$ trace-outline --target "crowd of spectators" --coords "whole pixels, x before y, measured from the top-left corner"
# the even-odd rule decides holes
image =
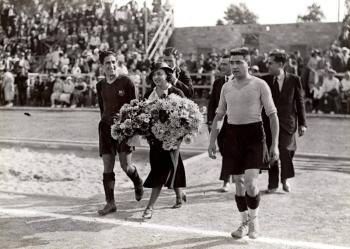
[[[118,6],[117,0],[112,4],[99,1],[71,1],[68,5],[66,1],[41,0],[35,0],[16,6],[16,2],[10,1],[0,1],[0,13],[1,17],[0,34],[0,72],[4,72],[1,82],[2,90],[0,94],[0,104],[13,105],[13,98],[18,105],[32,104],[39,105],[48,105],[48,100],[38,101],[37,95],[42,90],[35,88],[40,85],[33,83],[39,80],[43,85],[45,80],[42,76],[35,80],[28,80],[27,73],[35,73],[57,75],[70,75],[73,81],[83,79],[88,73],[90,82],[102,75],[98,62],[98,55],[101,50],[112,50],[116,52],[121,73],[128,74],[138,82],[140,73],[149,71],[150,63],[145,57],[145,40],[144,36],[145,28],[145,11],[143,6],[139,6],[135,0],[131,0],[125,5]],[[146,7],[147,15],[147,30],[148,34],[154,33],[164,16],[165,11],[169,10],[170,5],[162,5],[161,0],[154,0],[152,10]],[[57,81],[65,81],[70,78],[64,76],[55,76]],[[56,98],[54,102],[67,103]],[[27,85],[27,91],[23,90],[23,85]],[[26,93],[27,101],[22,98]],[[51,107],[56,105],[51,102]],[[10,86],[13,81],[14,87]],[[73,98],[71,93],[71,103]]]
[[[336,113],[350,113],[350,85],[349,81],[350,69],[350,50],[346,47],[340,47],[335,44],[323,52],[318,49],[312,49],[308,56],[302,57],[299,51],[295,51],[288,54],[288,59],[284,67],[285,71],[300,76],[303,84],[308,110],[317,113],[325,112]],[[220,74],[220,58],[224,55],[228,55],[229,51],[225,49],[220,53],[210,52],[205,58],[204,54],[189,54],[187,59],[183,59],[180,54],[180,67],[190,72],[193,83],[198,86],[211,84],[209,74]],[[251,65],[251,73],[258,75],[268,73],[268,53],[259,53],[257,48],[250,49]],[[197,89],[195,92],[197,97],[207,96],[208,90]]]

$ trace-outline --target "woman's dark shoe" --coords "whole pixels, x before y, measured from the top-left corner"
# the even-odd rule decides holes
[[[110,213],[116,212],[117,209],[116,208],[115,203],[107,203],[103,209],[99,210],[98,209],[98,214],[102,216],[106,215]]]
[[[144,220],[149,219],[151,219],[153,214],[153,208],[147,207],[144,211],[143,215],[142,216],[142,217]]]
[[[176,199],[176,203],[171,207],[175,209],[176,208],[181,208],[182,206],[182,201],[185,202],[187,202],[187,198],[185,193],[183,193],[182,192],[181,197],[178,197],[177,195]]]

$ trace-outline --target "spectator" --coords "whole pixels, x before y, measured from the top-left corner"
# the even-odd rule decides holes
[[[57,107],[56,106],[56,102],[60,102],[60,95],[62,94],[63,90],[63,82],[61,78],[56,78],[56,79],[53,86],[53,90],[50,98],[51,100],[51,108]]]
[[[340,84],[339,80],[335,77],[336,71],[333,69],[329,69],[326,74],[327,76],[323,81],[324,96],[325,100],[325,104],[329,105],[331,114],[334,114],[334,112],[340,112],[340,104],[339,100],[340,94]]]
[[[333,56],[331,58],[331,65],[333,69],[337,72],[344,72],[346,67],[344,60],[344,58],[340,48],[339,47],[335,47],[334,49],[333,47]]]
[[[60,60],[59,62],[60,72],[66,72],[69,67],[70,63],[70,59],[68,57],[67,53],[63,53],[65,54],[60,54]]]
[[[4,105],[5,101],[4,90],[4,83],[3,81],[4,69],[0,69],[0,105]]]
[[[312,50],[311,52],[311,56],[307,64],[307,68],[309,69],[309,74],[308,79],[307,90],[309,93],[310,89],[312,89],[316,82],[318,82],[318,75],[317,71],[318,67],[318,63],[320,59],[320,58],[318,55],[318,50]]]
[[[79,62],[77,59],[74,63],[73,67],[72,68],[71,72],[73,76],[77,76],[81,74],[81,70],[79,66]]]
[[[178,61],[178,54],[179,54],[177,49],[173,47],[168,47],[163,51],[164,57],[164,62],[166,62],[173,70],[174,71],[173,76],[171,83],[176,87],[183,91],[185,95],[188,99],[192,97],[194,92],[193,90],[192,81],[190,77],[188,72],[180,69],[179,66],[177,59]]]
[[[259,50],[256,48],[255,48],[251,51],[250,55],[251,53],[250,57],[251,61],[251,66],[258,65],[259,59]]]
[[[70,76],[68,76],[64,82],[63,87],[63,92],[60,94],[59,99],[64,106],[67,105],[71,106],[72,95],[75,88],[74,81],[73,83],[73,78]]]
[[[48,77],[44,82],[44,89],[42,94],[43,100],[43,105],[46,106],[50,106],[51,102],[51,94],[53,93],[53,89],[56,79],[52,73],[50,73],[49,72]]]
[[[21,106],[25,106],[27,103],[27,82],[28,78],[27,75],[26,70],[24,67],[20,66],[19,70],[21,71],[16,75],[15,80],[15,84],[17,88],[18,94],[18,98],[17,100],[19,105]]]
[[[304,60],[300,53],[301,52],[297,50],[297,51],[294,52],[295,57],[297,62],[297,67],[298,71],[297,72],[298,76],[301,76],[302,74],[302,72],[304,68]]]
[[[57,73],[59,69],[60,59],[60,54],[63,53],[60,48],[61,47],[57,47],[52,53],[52,58],[51,56],[52,62],[52,68],[55,73]]]
[[[187,70],[190,72],[188,73],[194,74],[192,73],[197,73],[198,67],[197,69],[197,64],[196,55],[191,53],[190,55],[190,59],[188,60],[186,60]],[[195,77],[191,76],[192,80],[194,80],[194,78]]]
[[[91,50],[94,50],[95,48],[99,48],[101,44],[101,42],[100,38],[97,33],[98,32],[94,32],[92,36],[90,37],[89,42],[89,46]]]
[[[259,71],[259,67],[257,65],[253,65],[250,69],[250,73],[255,76],[259,74],[260,72]]]
[[[44,82],[41,81],[39,76],[36,76],[33,84],[33,88],[31,92],[31,104],[35,106],[43,106],[44,104],[44,99],[43,95],[44,89]]]
[[[26,59],[25,52],[21,52],[20,55],[18,62],[18,66],[23,67],[25,71],[25,73],[29,72],[30,70],[30,65],[28,60]]]
[[[286,72],[297,75],[297,63],[295,59],[294,55],[292,55],[288,58],[287,62],[284,67],[285,72]]]
[[[349,49],[347,47],[343,47],[342,49],[342,53],[343,57],[345,70],[350,70],[350,60]]]
[[[267,73],[268,71],[268,55],[267,53],[263,53],[263,54],[260,58],[260,59],[257,63],[258,68],[261,73]]]
[[[118,74],[126,75],[128,74],[128,70],[125,64],[125,60],[122,60],[120,57],[120,61],[118,56],[118,58],[118,69],[117,67]]]
[[[340,83],[342,96],[342,99],[346,101],[346,109],[347,114],[350,114],[350,71],[346,71],[343,78]]]
[[[87,84],[84,80],[82,76],[78,76],[74,88],[72,95],[72,103],[71,108],[73,108],[86,105],[85,104],[85,99],[88,91]]]
[[[99,47],[100,52],[101,51],[105,51],[109,50],[110,46],[107,40],[107,38],[105,35],[102,39],[102,41]]]
[[[4,93],[6,105],[6,107],[12,107],[13,105],[14,96],[15,92],[14,77],[14,76],[8,68],[5,68],[5,72],[3,76],[3,81]]]
[[[322,86],[322,82],[321,80],[311,89],[312,97],[312,113],[319,113],[322,111],[320,110],[321,100],[322,99],[324,92],[324,90]],[[322,79],[323,79],[323,76],[319,78]]]

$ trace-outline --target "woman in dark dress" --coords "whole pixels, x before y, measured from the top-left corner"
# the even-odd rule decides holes
[[[151,219],[153,212],[153,207],[160,193],[163,186],[174,189],[176,194],[176,202],[173,208],[178,208],[182,206],[182,201],[186,201],[186,195],[182,192],[181,187],[186,187],[186,183],[185,172],[183,162],[180,154],[179,149],[171,151],[163,150],[161,141],[155,140],[149,140],[150,150],[150,159],[151,171],[144,183],[144,187],[148,188],[152,188],[150,199],[142,217],[145,219]],[[185,98],[183,91],[173,86],[169,81],[173,72],[173,71],[166,63],[162,62],[163,63],[155,63],[153,69],[149,77],[154,83],[155,87],[145,94],[145,98],[151,101],[166,97],[168,95],[173,93]]]

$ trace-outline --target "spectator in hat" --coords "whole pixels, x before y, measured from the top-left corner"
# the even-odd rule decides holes
[[[340,84],[339,79],[335,77],[336,72],[334,69],[330,69],[326,71],[326,76],[323,81],[324,97],[325,104],[327,104],[330,108],[330,114],[339,113],[341,108],[340,99]]]
[[[183,91],[183,92],[187,98],[191,98],[192,97],[194,92],[193,90],[192,81],[187,71],[181,70],[178,63],[179,53],[177,49],[173,47],[167,47],[163,52],[163,61],[169,65],[173,70],[173,76],[171,80],[171,83],[176,87]]]

